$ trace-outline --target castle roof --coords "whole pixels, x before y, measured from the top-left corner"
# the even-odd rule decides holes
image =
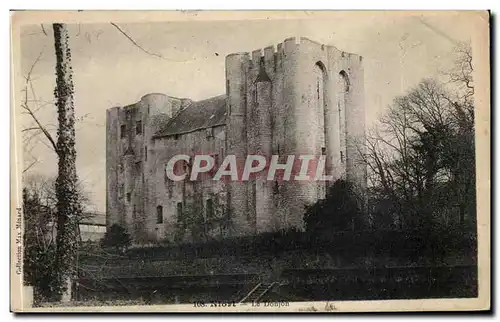
[[[155,137],[167,136],[191,132],[198,130],[226,124],[226,96],[225,94],[199,101],[193,102],[178,113],[171,119],[156,133]]]

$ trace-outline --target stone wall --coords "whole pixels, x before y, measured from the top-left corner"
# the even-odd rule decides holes
[[[360,143],[365,140],[365,119],[362,57],[343,52],[332,46],[323,45],[305,38],[290,38],[279,44],[250,52],[231,54],[226,57],[226,120],[224,125],[161,137],[153,137],[173,117],[191,101],[158,94],[145,95],[138,103],[122,108],[116,107],[107,111],[107,224],[118,222],[128,227],[137,242],[165,240],[171,241],[196,239],[201,232],[184,227],[178,213],[194,212],[205,225],[204,237],[239,236],[294,227],[304,229],[303,215],[306,206],[324,197],[330,182],[314,181],[294,181],[284,181],[279,179],[271,180],[262,177],[243,182],[215,182],[211,180],[172,182],[165,177],[165,166],[172,156],[179,154],[195,155],[199,153],[217,155],[220,164],[227,154],[236,156],[240,176],[248,154],[264,155],[269,163],[272,155],[281,155],[280,163],[285,163],[287,155],[295,155],[294,171],[298,172],[300,166],[299,155],[309,154],[326,159],[326,173],[335,179],[346,178],[362,189],[366,188],[366,167],[359,161]],[[230,218],[229,222],[225,219],[208,220],[206,208],[208,200]],[[138,134],[136,128],[138,120],[142,122],[142,133]],[[125,126],[126,134],[121,136],[120,126]],[[314,174],[315,164],[311,163],[310,170]]]
[[[225,125],[216,127],[175,135],[155,139],[149,150],[149,167],[146,174],[147,198],[148,202],[145,209],[146,218],[145,222],[148,238],[152,240],[186,241],[201,238],[226,236],[228,227],[223,217],[227,213],[226,204],[225,186],[224,182],[212,180],[208,174],[200,174],[197,180],[191,181],[188,174],[187,179],[180,181],[172,181],[166,175],[165,169],[168,162],[172,156],[182,154],[190,156],[192,161],[196,154],[211,155],[219,165],[225,156]],[[213,214],[207,213],[207,201],[211,203]],[[201,231],[190,227],[193,222]],[[161,211],[162,219],[157,218]],[[185,171],[189,173],[189,165]],[[184,225],[186,221],[188,228]]]

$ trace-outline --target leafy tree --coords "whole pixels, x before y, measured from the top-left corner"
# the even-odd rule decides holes
[[[467,217],[475,222],[475,176],[473,83],[470,45],[461,44],[455,51],[456,56],[455,65],[446,75],[448,82],[443,82],[436,79],[425,79],[403,96],[397,97],[377,125],[367,136],[364,159],[368,167],[372,195],[370,199],[386,204],[386,208],[392,212],[400,228],[421,227],[429,230],[436,225],[448,225],[453,222],[464,226]]]
[[[24,234],[23,236],[24,250],[23,277],[25,285],[33,286],[34,292],[34,301],[38,302],[51,297],[54,287],[53,282],[54,276],[52,267],[55,259],[55,244],[52,224],[55,216],[54,207],[51,205],[50,200],[41,198],[39,192],[23,188],[23,195]]]
[[[117,224],[113,224],[106,232],[104,236],[101,241],[101,246],[104,248],[115,248],[117,251],[125,249],[131,245],[131,237],[127,230],[121,226]]]
[[[362,209],[362,205],[356,193],[353,184],[341,179],[336,181],[328,190],[326,198],[320,200],[306,208],[304,219],[306,227],[306,231],[318,237],[322,238],[327,237],[333,233],[339,231],[359,229],[363,222]]]
[[[55,283],[56,278],[53,267],[55,265],[56,247],[56,238],[57,234],[55,225],[57,218],[57,201],[55,189],[55,179],[37,174],[25,174],[23,177],[23,200],[24,232],[23,236],[24,256],[23,276],[25,285],[33,286],[34,290],[34,298],[35,302],[52,300],[57,287]],[[78,196],[82,202],[89,206],[90,204],[83,189],[78,189]],[[76,218],[79,221],[89,215],[82,214]]]

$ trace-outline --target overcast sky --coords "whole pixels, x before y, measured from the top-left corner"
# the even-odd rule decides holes
[[[440,70],[449,67],[452,49],[457,41],[470,41],[473,20],[457,13],[416,15],[412,16],[379,11],[372,13],[332,13],[328,19],[273,20],[188,22],[117,23],[123,30],[147,51],[163,56],[149,55],[135,46],[110,23],[69,25],[75,91],[75,108],[77,117],[84,117],[77,125],[77,171],[97,210],[105,212],[105,112],[107,108],[134,103],[147,93],[156,92],[197,100],[225,93],[225,56],[234,52],[250,51],[279,43],[290,36],[303,36],[322,43],[335,46],[342,51],[360,54],[364,57],[366,118],[369,126],[393,99],[415,85],[423,78],[436,76]],[[43,54],[31,73],[37,101],[33,107],[40,107],[40,102],[53,101],[53,91],[55,84],[55,59],[51,24],[44,24],[45,34],[39,25],[24,26],[21,31],[21,73],[25,76],[38,55]],[[57,157],[43,142],[39,142],[31,153],[40,159],[28,172],[55,176],[57,169]],[[40,108],[38,114],[44,124],[50,124],[55,138],[56,109],[49,104]],[[29,126],[32,120],[26,116],[22,117],[23,126]]]

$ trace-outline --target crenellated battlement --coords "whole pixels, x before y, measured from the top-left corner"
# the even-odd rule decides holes
[[[325,45],[306,37],[300,37],[300,44],[307,43],[311,43],[321,46],[325,46]]]
[[[245,60],[243,57],[248,57],[248,61],[246,63],[247,70],[252,77],[256,76],[260,68],[261,64],[263,64],[266,71],[271,77],[283,66],[283,60],[287,59],[289,55],[295,53],[300,46],[300,38],[296,37],[290,37],[280,43],[271,45],[263,48],[256,49],[250,52],[244,52],[234,53],[226,56],[226,59],[234,60],[235,56]]]
[[[258,66],[260,62],[261,57],[263,57],[263,49],[258,49],[253,51],[252,50],[251,57],[251,61],[250,59],[251,65],[256,65]]]
[[[288,54],[294,52],[300,45],[300,40],[298,43],[297,39],[302,39],[298,37],[292,37],[286,39],[280,43],[271,45],[264,48],[256,49],[250,52],[243,52],[233,53],[226,56],[228,58],[235,55],[242,56],[249,55],[251,58],[249,63],[253,65],[255,62],[259,62],[261,57],[267,57],[269,61],[271,57],[275,56],[275,54]]]
[[[283,71],[285,61],[290,61],[293,65],[299,57],[295,54],[304,55],[308,55],[311,57],[316,57],[320,60],[345,60],[348,65],[356,65],[362,63],[362,57],[358,55],[342,51],[334,46],[322,44],[306,37],[289,37],[280,43],[271,45],[263,48],[256,49],[250,52],[242,52],[230,54],[225,58],[234,61],[241,61],[245,67],[250,77],[256,77],[261,65],[263,64],[267,74],[274,80],[273,76]]]

